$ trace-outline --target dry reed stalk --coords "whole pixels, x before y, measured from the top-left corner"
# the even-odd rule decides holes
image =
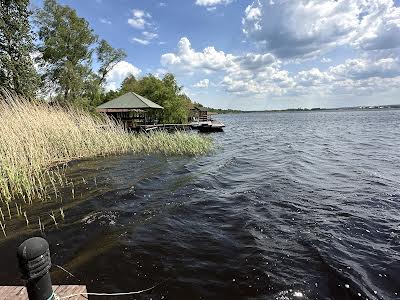
[[[27,228],[29,225],[29,221],[27,217],[26,211],[24,211],[23,215],[24,215],[26,223]]]
[[[17,213],[18,218],[20,215],[19,208],[17,203],[15,203],[16,208],[17,212]]]
[[[135,135],[126,132],[121,125],[106,117],[94,116],[88,112],[77,109],[50,105],[38,102],[29,102],[0,89],[0,118],[1,122],[0,131],[0,200],[8,203],[14,199],[19,198],[30,204],[35,200],[46,201],[51,189],[56,196],[59,187],[65,184],[63,163],[76,159],[98,156],[103,156],[121,153],[158,153],[168,155],[196,155],[205,153],[210,150],[212,143],[210,139],[199,135],[183,133],[170,134],[163,132]],[[75,193],[73,188],[72,193],[74,199]]]
[[[38,222],[40,231],[43,235],[44,231],[44,227],[42,231],[42,225],[40,217],[38,217]]]
[[[0,220],[0,226],[2,230],[5,237],[7,237],[5,230],[6,224],[5,223],[3,224]]]
[[[58,222],[57,224],[56,219],[53,211],[51,211],[50,217],[51,217],[56,227],[58,228]]]
[[[8,211],[10,221],[12,218],[10,209],[9,204],[9,202],[6,202],[7,209]]]

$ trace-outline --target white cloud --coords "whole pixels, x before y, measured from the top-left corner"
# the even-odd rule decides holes
[[[223,4],[224,5],[230,4],[233,0],[196,0],[195,4],[199,6],[206,6],[204,7],[210,6],[214,6]]]
[[[400,64],[399,57],[378,58],[373,55],[367,55],[360,58],[346,60],[343,64],[332,66],[325,72],[322,72],[318,69],[314,68],[310,70],[298,72],[294,77],[296,82],[296,86],[293,91],[300,94],[310,94],[318,92],[323,95],[337,95],[341,94],[356,95],[372,95],[378,92],[383,92],[396,87],[400,86]]]
[[[332,59],[324,57],[322,57],[321,60],[322,63],[328,63],[332,62]]]
[[[382,0],[378,1],[367,1],[364,8],[365,11],[370,12],[363,17],[361,22],[362,32],[354,44],[365,50],[370,50],[391,49],[400,47],[400,7],[395,7],[393,0]]]
[[[207,73],[224,69],[232,65],[234,56],[229,54],[227,55],[222,51],[216,51],[214,47],[209,47],[205,48],[202,52],[197,52],[191,48],[191,44],[188,38],[182,37],[178,43],[178,49],[177,53],[166,53],[161,56],[161,63],[163,66],[167,66],[178,71],[187,72],[189,73],[194,71],[196,69],[201,69]]]
[[[168,5],[164,2],[160,2],[159,5],[159,7],[165,7]]]
[[[142,37],[140,38],[136,37],[132,39],[132,42],[141,44],[142,45],[149,45],[154,39],[158,38],[158,34],[153,32],[143,31],[142,33]]]
[[[100,18],[99,21],[104,24],[110,25],[113,23],[111,21],[105,18]]]
[[[317,68],[311,68],[313,69],[298,72],[294,78],[297,86],[308,87],[319,87],[322,85],[327,84],[333,81],[334,77],[328,73],[322,72]]]
[[[214,11],[218,8],[214,6],[210,7],[207,7],[207,9],[206,7],[207,11],[211,11],[209,12]]]
[[[167,69],[180,74],[205,74],[214,73],[214,76],[222,78],[217,85],[224,88],[228,93],[254,97],[296,96],[303,95],[333,96],[337,94],[353,94],[357,95],[374,94],[374,85],[377,92],[395,88],[400,85],[400,54],[386,53],[370,53],[355,59],[350,59],[336,66],[332,66],[325,71],[314,68],[292,73],[282,69],[285,65],[271,53],[261,54],[249,53],[239,56],[219,51],[212,47],[208,47],[199,52],[193,49],[189,40],[184,37],[179,41],[176,53],[167,53],[161,56],[161,64]],[[206,81],[201,81],[194,85],[196,87],[205,86]]]
[[[130,63],[125,61],[120,61],[122,62],[117,63],[113,69],[111,70],[107,76],[106,81],[106,90],[115,90],[119,88],[122,82],[127,76],[131,74],[131,75],[138,76],[141,72],[141,70]]]
[[[137,29],[143,29],[151,24],[150,19],[151,21],[151,15],[143,10],[133,9],[131,13],[132,14],[131,18],[128,19],[128,24],[133,27]]]
[[[198,88],[208,88],[210,83],[209,79],[204,79],[202,80],[201,80],[197,83],[193,85],[193,87]]]
[[[136,38],[132,38],[132,42],[141,44],[142,45],[149,45],[150,43],[150,41],[149,40],[137,38],[135,37]]]
[[[156,78],[160,79],[164,77],[167,72],[168,74],[168,71],[162,68],[158,68],[153,74]]]
[[[158,38],[158,34],[153,32],[143,31],[142,34],[144,38],[148,40],[152,40],[156,38]]]
[[[345,78],[349,79],[360,80],[373,77],[382,78],[391,78],[400,76],[400,57],[392,58],[392,57],[377,59],[374,57],[367,57],[365,58],[353,59],[349,59],[343,64],[329,68],[329,72],[338,78]]]
[[[251,53],[241,56],[236,56],[231,54],[227,54],[222,51],[218,51],[213,47],[207,47],[201,52],[197,52],[192,48],[189,40],[185,36],[178,42],[178,49],[176,53],[167,53],[161,56],[161,62],[163,66],[177,73],[187,73],[202,72],[206,74],[213,73],[222,73],[223,77],[220,85],[230,93],[242,94],[247,93],[257,94],[266,93],[284,93],[284,88],[294,85],[293,81],[289,76],[287,71],[283,71],[279,69],[280,63],[272,54],[257,54]]]
[[[349,44],[365,49],[384,49],[400,47],[400,8],[395,7],[393,0],[342,0],[338,1],[314,0],[286,0],[266,1],[256,0],[247,7],[242,21],[243,31],[248,38],[257,42],[267,50],[282,58],[290,58],[297,57],[304,58],[316,56],[340,45]]]

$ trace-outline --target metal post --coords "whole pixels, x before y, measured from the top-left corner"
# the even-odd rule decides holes
[[[54,299],[54,294],[52,288],[52,284],[49,271],[51,267],[51,262],[48,242],[44,239],[39,237],[34,237],[24,241],[18,248],[17,254],[20,270],[22,274],[22,278],[26,280],[26,284],[29,300],[50,300]]]

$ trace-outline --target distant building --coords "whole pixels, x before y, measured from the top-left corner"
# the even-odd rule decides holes
[[[130,92],[123,95],[105,103],[97,107],[96,111],[100,112],[105,113],[109,116],[114,118],[122,122],[125,128],[134,128],[143,125],[157,124],[160,117],[160,112],[162,111],[163,107],[133,92]]]

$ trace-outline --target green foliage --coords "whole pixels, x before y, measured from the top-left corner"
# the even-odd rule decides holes
[[[29,0],[0,0],[0,85],[28,98],[33,98],[39,84],[39,78],[34,68],[30,55],[33,51],[32,35],[30,33],[30,27],[28,19],[30,14],[28,10]]]
[[[99,71],[99,85],[103,84],[105,80],[107,75],[117,63],[123,60],[126,56],[125,50],[119,49],[115,49],[109,45],[107,41],[101,40],[96,50],[97,57],[101,65]]]
[[[240,110],[228,109],[218,109],[214,108],[206,107],[207,111],[212,112],[219,114],[226,114],[235,113],[239,113],[244,112]],[[205,107],[202,104],[195,102],[191,105],[193,105],[193,107]]]
[[[56,94],[52,100],[73,105],[93,112],[96,107],[102,103],[113,99],[127,92],[135,92],[164,107],[160,121],[164,123],[186,123],[193,104],[189,97],[184,94],[174,75],[169,73],[160,79],[150,74],[139,79],[131,76],[125,79],[118,91],[111,91],[105,92],[104,87],[107,76],[114,66],[126,57],[126,53],[121,49],[115,49],[106,40],[100,40],[97,44],[97,37],[85,19],[78,16],[75,10],[67,6],[61,5],[55,0],[43,0],[43,7],[36,11],[34,19],[38,36],[38,54],[37,61],[43,81],[42,80],[41,94]],[[33,52],[33,33],[31,34],[28,20],[29,14],[27,8],[29,0],[0,0],[1,7],[0,22],[0,84],[27,97],[33,97],[37,88],[38,78],[29,54]],[[99,64],[99,69],[96,73],[92,68],[92,61],[94,54]]]
[[[45,0],[43,8],[37,11],[35,19],[39,28],[38,34],[40,42],[39,49],[42,54],[43,61],[47,68],[44,75],[45,79],[55,83],[60,100],[70,102],[74,99],[82,97],[85,91],[86,80],[91,73],[91,67],[93,47],[91,46],[96,42],[97,38],[93,31],[86,20],[77,16],[76,11],[67,6],[63,6],[59,4],[54,0]]]
[[[121,86],[120,95],[130,92],[134,92],[164,107],[164,109],[160,121],[164,123],[183,123],[187,122],[191,100],[187,96],[182,93],[182,88],[177,83],[175,76],[173,74],[167,73],[162,80],[150,74],[140,79],[137,79],[131,75],[124,80]]]

